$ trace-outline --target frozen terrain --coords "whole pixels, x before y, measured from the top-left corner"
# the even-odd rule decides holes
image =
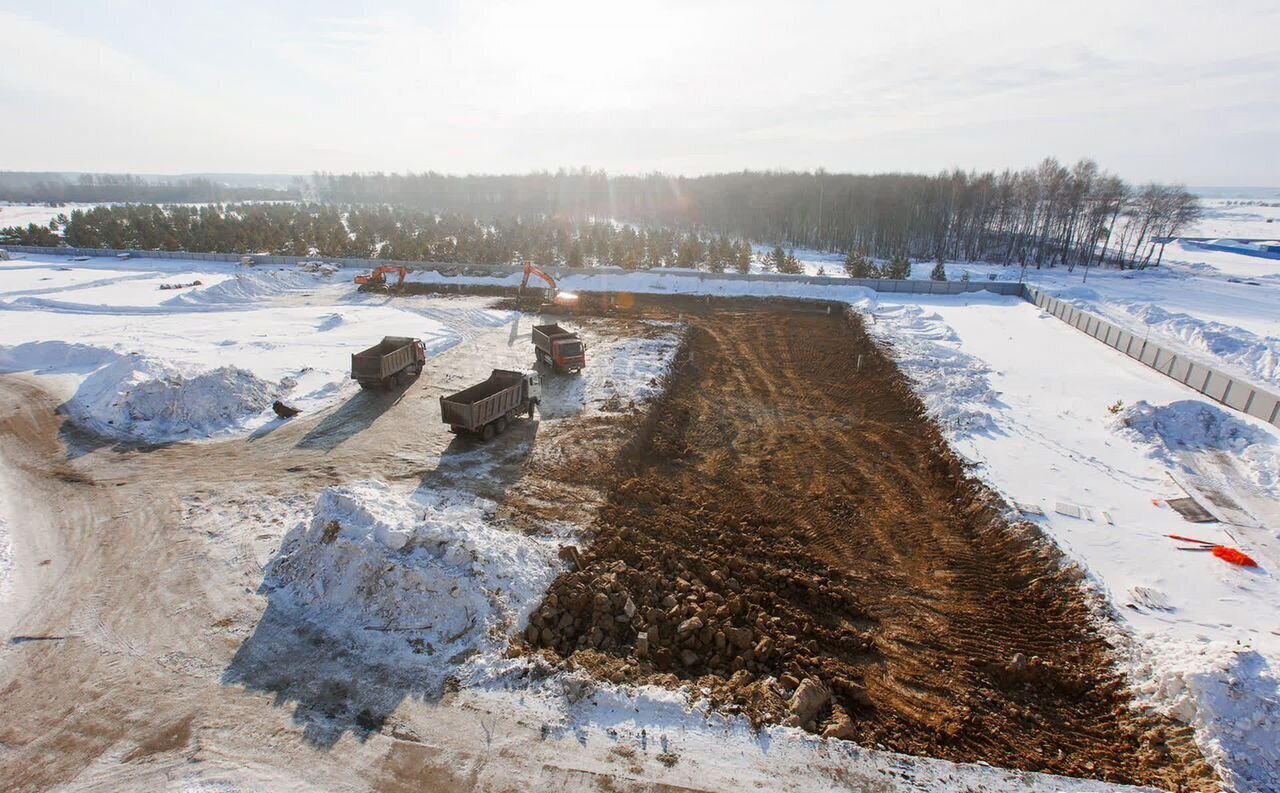
[[[381,481],[371,480],[330,487],[319,496],[310,521],[287,535],[280,552],[266,572],[265,586],[279,590],[328,632],[339,634],[366,652],[395,655],[401,670],[428,676],[438,688],[460,660],[481,652],[495,658],[505,647],[505,637],[533,609],[557,571],[555,540],[524,536],[492,525],[493,502],[453,492],[420,491],[414,494],[399,493]],[[414,652],[404,652],[403,631],[414,631]]]
[[[33,223],[39,226],[46,226],[49,222],[60,214],[70,215],[73,210],[91,208],[97,204],[83,204],[71,203],[60,206],[49,206],[45,204],[29,204],[6,202],[0,202],[0,228],[12,226],[25,226]]]
[[[308,412],[321,409],[352,393],[354,386],[349,380],[349,355],[388,334],[421,337],[432,355],[458,342],[461,336],[434,319],[375,300],[360,300],[337,278],[295,269],[254,269],[204,263],[194,270],[179,263],[146,260],[144,266],[107,259],[71,263],[32,257],[4,263],[0,270],[0,314],[8,318],[9,329],[0,341],[0,371],[30,371],[58,385],[67,398],[66,413],[101,435],[145,442],[204,438],[252,430],[274,419],[270,407],[275,398]]]
[[[1071,302],[1139,335],[1145,335],[1183,354],[1274,390],[1280,387],[1280,292],[1280,260],[1199,248],[1195,244],[1176,242],[1166,246],[1159,269],[1138,271],[1090,268],[1087,274],[1083,268],[1027,267],[951,261],[944,263],[949,279],[1023,281],[1054,296]],[[1188,237],[1275,239],[1280,236],[1280,199],[1206,198],[1202,220],[1181,234]],[[843,254],[797,249],[794,253],[809,275],[843,276]],[[913,263],[912,278],[928,279],[935,263],[923,261]],[[770,246],[756,246],[757,258],[772,250]]]
[[[565,287],[680,294],[792,295],[845,300],[872,319],[868,328],[886,343],[957,450],[976,464],[976,472],[1085,570],[1102,614],[1114,612],[1115,641],[1140,702],[1192,725],[1205,755],[1235,791],[1280,789],[1280,588],[1273,574],[1280,562],[1278,430],[1226,410],[1014,298],[981,293],[944,298],[877,295],[854,287],[705,280],[695,274],[669,271],[566,278]],[[551,535],[512,532],[489,500],[416,475],[400,482],[380,475],[388,460],[374,457],[333,464],[334,481],[313,498],[288,500],[254,491],[235,495],[247,504],[190,518],[191,536],[212,538],[208,555],[232,572],[240,609],[265,597],[273,614],[298,614],[381,673],[387,663],[416,671],[437,690],[453,678],[465,686],[445,705],[419,690],[413,711],[491,752],[480,774],[513,775],[512,756],[601,773],[634,774],[629,764],[679,756],[663,782],[711,788],[884,785],[930,790],[1105,790],[1110,786],[895,755],[773,728],[755,734],[744,721],[709,713],[700,692],[616,687],[502,658],[503,635],[517,629],[561,566],[556,547],[580,536],[568,523]],[[360,398],[347,378],[349,353],[390,334],[424,337],[432,359],[476,348],[506,367],[526,359],[527,324],[481,299],[395,298],[355,293],[348,275],[200,263],[30,256],[0,264],[0,371],[19,372],[58,393],[63,412],[102,435],[132,441],[289,437],[268,408],[274,398],[326,416],[339,416]],[[1274,383],[1280,267],[1170,248],[1159,271],[1068,273],[1059,269],[1026,273],[1029,281],[1114,318],[1122,318],[1263,383]],[[590,365],[581,378],[560,386],[542,419],[627,412],[654,395],[676,344],[674,330],[648,338],[588,334]],[[193,788],[329,787],[330,781],[302,768],[287,773],[247,754],[166,767],[168,778]],[[116,638],[92,608],[74,616],[84,642],[122,658],[150,652],[194,679],[204,673],[168,645],[183,637]],[[12,571],[33,564],[21,541],[35,531],[17,522],[22,494],[0,486],[0,604],[24,585]],[[1185,552],[1167,534],[1189,535],[1241,549],[1259,561],[1259,569],[1235,568],[1206,553]],[[107,757],[84,771],[78,787],[125,787],[136,769]],[[348,436],[337,421],[289,446],[332,456]],[[1167,502],[1190,493],[1222,520],[1189,525]],[[491,362],[436,371],[431,388],[463,387]],[[421,653],[392,638],[399,627],[425,627]],[[285,526],[279,549],[254,539],[267,524]],[[948,265],[1007,280],[1020,273],[996,266]],[[277,723],[282,731],[310,717],[294,702]],[[469,467],[473,458],[451,446],[440,456]],[[256,677],[212,678],[252,690]],[[814,271],[832,261],[796,252]],[[358,757],[363,740],[347,736],[343,748]],[[426,272],[415,281],[461,281]],[[1242,283],[1236,267],[1259,269]]]
[[[870,329],[888,344],[929,408],[947,430],[956,449],[977,464],[977,473],[1082,566],[1127,633],[1116,640],[1129,649],[1131,680],[1142,701],[1195,726],[1202,750],[1231,786],[1239,791],[1272,789],[1280,783],[1280,622],[1280,584],[1273,575],[1278,566],[1276,450],[1280,435],[1274,427],[1227,410],[1018,300],[981,295],[900,300],[881,295],[859,306],[876,318]],[[1189,524],[1166,501],[1190,492],[1227,517],[1226,512],[1194,490],[1194,483],[1220,476],[1224,458],[1232,469],[1230,480],[1243,495],[1228,508],[1238,523]],[[1259,560],[1259,569],[1236,568],[1206,553],[1185,553],[1167,534],[1187,535],[1239,548]],[[1052,359],[1025,353],[1029,349],[1054,350]],[[1215,491],[1224,505],[1230,497]]]

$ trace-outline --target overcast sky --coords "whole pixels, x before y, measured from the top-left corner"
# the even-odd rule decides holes
[[[619,172],[661,171],[692,174],[754,167],[867,171],[1023,167],[1049,154],[1068,161],[1087,156],[1132,181],[1159,180],[1201,185],[1280,185],[1280,2],[1103,1],[793,2],[392,2],[204,3],[0,2],[0,170],[79,170],[142,173],[368,171],[506,172],[588,166]]]

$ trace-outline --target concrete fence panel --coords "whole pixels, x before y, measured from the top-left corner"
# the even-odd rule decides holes
[[[1203,364],[1192,362],[1187,373],[1181,382],[1198,391],[1203,392],[1205,385],[1212,373],[1209,367]]]
[[[1026,287],[1022,292],[1023,298],[1053,316],[1167,376],[1230,408],[1280,427],[1280,397],[1276,394],[1223,373],[1205,364],[1194,362],[1146,338],[1142,338],[1078,308],[1065,301],[1051,297],[1034,288]]]
[[[1234,382],[1232,378],[1213,371],[1202,391],[1207,396],[1217,401],[1223,402]]]
[[[1156,345],[1146,341],[1143,346],[1142,351],[1138,359],[1142,363],[1155,369],[1159,355],[1162,350]]]
[[[1229,407],[1242,412],[1247,412],[1251,402],[1255,397],[1256,393],[1256,388],[1240,381],[1233,381],[1232,386],[1227,394],[1222,401]]]
[[[1280,426],[1280,396],[1279,396],[1256,389],[1248,409],[1249,414]]]

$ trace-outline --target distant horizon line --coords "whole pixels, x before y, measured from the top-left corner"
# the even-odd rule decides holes
[[[601,168],[559,166],[555,168],[537,168],[521,171],[499,171],[451,172],[433,169],[414,170],[315,170],[305,173],[242,171],[205,171],[149,172],[121,170],[36,170],[0,169],[0,175],[30,175],[75,176],[84,175],[131,176],[147,178],[227,177],[309,178],[317,174],[346,175],[419,175],[429,173],[455,177],[516,176],[565,172],[602,172],[610,176],[641,177],[657,175],[684,178],[693,178],[746,172],[792,174],[821,172],[828,175],[930,174],[932,171],[898,169],[878,170],[832,170],[821,166],[817,168],[757,168],[747,167],[731,170],[719,170],[696,174],[672,173],[656,169],[648,171],[611,171]],[[1280,184],[1185,184],[1187,188],[1216,189],[1280,190]],[[967,172],[993,171],[997,169],[969,168],[953,166],[942,171],[960,170]],[[1007,170],[1021,170],[1010,166]]]

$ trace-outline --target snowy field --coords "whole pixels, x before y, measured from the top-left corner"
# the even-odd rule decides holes
[[[1066,300],[1140,336],[1147,337],[1188,357],[1211,365],[1272,390],[1280,390],[1280,302],[1280,261],[1222,252],[1196,250],[1177,242],[1168,246],[1159,269],[1124,271],[1091,269],[1086,279],[1082,268],[1071,272],[1061,267],[1025,270],[994,265],[948,263],[947,270],[952,277],[967,271],[974,282],[992,276],[1001,281],[1018,281],[1021,275],[1031,285],[1055,297]],[[926,277],[928,266],[916,264],[915,276]]]
[[[12,226],[20,226],[24,227],[32,223],[38,226],[46,226],[49,222],[60,214],[68,214],[77,209],[88,209],[98,205],[91,203],[83,204],[71,203],[60,206],[49,206],[42,204],[26,204],[6,202],[0,202],[0,228]]]
[[[886,342],[957,450],[976,464],[976,473],[1081,566],[1104,611],[1114,611],[1115,641],[1140,702],[1193,725],[1205,756],[1235,791],[1280,789],[1280,583],[1280,432],[1210,401],[1020,301],[985,293],[948,297],[881,295],[853,287],[706,280],[678,271],[568,277],[564,287],[653,293],[810,296],[846,301],[874,319],[868,329]],[[518,318],[475,299],[395,298],[355,293],[347,270],[329,276],[293,268],[245,268],[228,264],[28,256],[0,264],[0,371],[26,371],[60,392],[68,415],[104,435],[130,441],[199,440],[247,435],[274,423],[269,403],[277,398],[315,413],[350,398],[349,354],[388,334],[423,337],[433,357],[475,338],[525,334]],[[1105,790],[1111,787],[913,758],[826,742],[781,727],[765,730],[769,753],[744,723],[708,713],[697,691],[619,689],[561,673],[528,685],[520,662],[503,659],[493,628],[519,626],[558,568],[551,539],[495,534],[492,502],[357,478],[334,486],[286,516],[295,528],[265,574],[296,607],[353,624],[408,615],[440,626],[440,653],[465,658],[463,707],[515,713],[551,726],[547,750],[570,754],[621,734],[638,742],[660,734],[682,757],[671,782],[721,787],[804,779],[815,768],[869,782],[904,775],[920,790]],[[1276,383],[1280,262],[1169,248],[1160,271],[1104,272],[1027,271],[1031,283],[1237,371],[1265,385]],[[601,412],[616,396],[649,396],[674,347],[674,335],[664,340],[591,338],[591,369],[560,398],[589,412]],[[1240,549],[1259,561],[1258,569],[1235,567],[1166,536],[1187,535]],[[1185,522],[1167,502],[1191,493],[1223,520],[1199,525]],[[11,543],[0,489],[0,604],[11,586]],[[1018,278],[1014,268],[966,265],[972,277]],[[385,585],[386,598],[356,598],[355,591]],[[459,282],[435,273],[414,273],[414,280]],[[582,756],[583,767],[603,767],[598,756]],[[448,595],[449,608],[423,592]],[[833,775],[816,786],[838,788]]]
[[[976,295],[969,297],[895,299],[870,297],[859,307],[876,318],[871,331],[891,345],[903,368],[960,453],[978,464],[977,474],[1023,512],[1088,572],[1089,581],[1117,614],[1128,635],[1116,639],[1128,651],[1130,677],[1141,700],[1195,726],[1205,755],[1239,791],[1271,789],[1280,782],[1280,585],[1273,575],[1280,565],[1280,431],[1223,408],[1015,298]],[[1190,492],[1207,502],[1196,485],[1237,504],[1229,515],[1239,523],[1188,524],[1166,502]],[[1260,568],[1233,567],[1206,553],[1186,553],[1168,534],[1185,535],[1243,549],[1258,561]],[[1053,358],[1026,354],[1028,349],[1053,349]]]
[[[355,385],[348,380],[350,354],[389,334],[422,337],[431,355],[455,345],[461,337],[437,320],[412,311],[359,299],[337,279],[294,269],[250,269],[201,262],[197,271],[182,263],[137,260],[140,264],[109,259],[69,262],[51,257],[27,257],[0,265],[0,308],[8,325],[0,346],[0,370],[33,372],[53,380],[65,391],[67,413],[98,433],[120,439],[150,442],[213,437],[252,430],[272,419],[271,404],[276,398],[310,412],[350,394]]]

